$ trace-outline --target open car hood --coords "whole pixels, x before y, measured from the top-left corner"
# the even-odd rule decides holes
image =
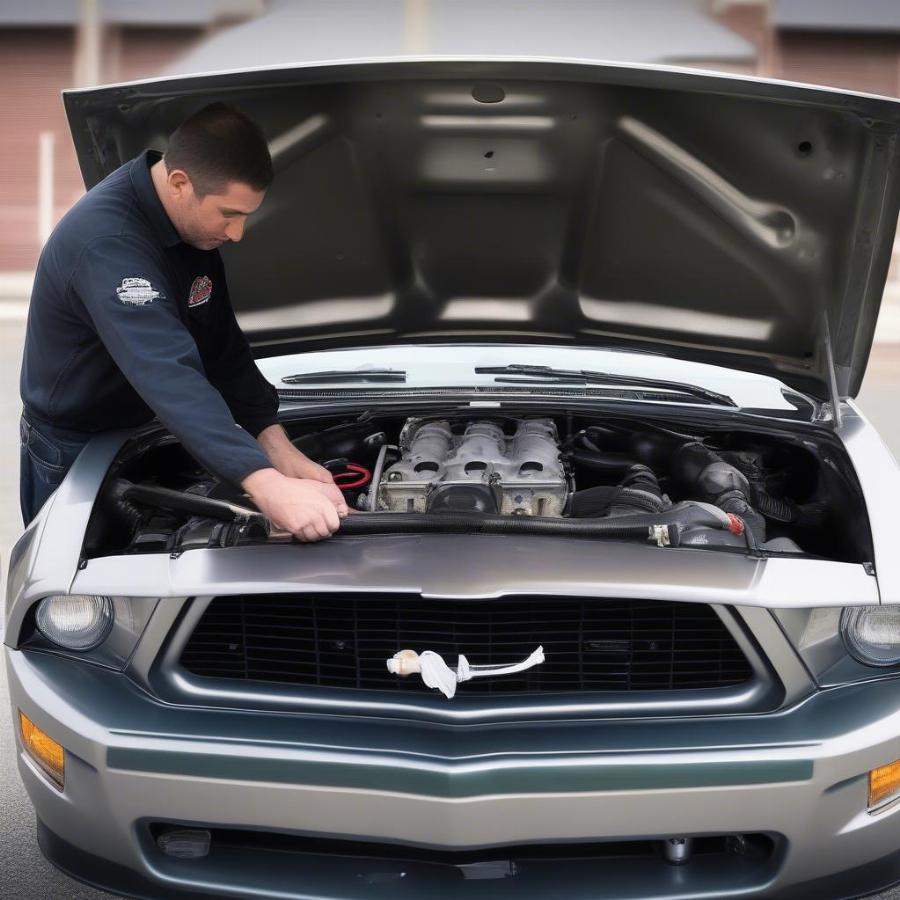
[[[69,92],[63,98],[87,187],[147,147],[165,148],[165,137],[191,112],[214,100],[237,104],[259,122],[269,139],[278,176],[241,243],[223,248],[234,306],[258,354],[271,355],[302,350],[413,342],[510,342],[633,347],[772,375],[819,399],[858,393],[871,345],[900,205],[898,158],[899,101],[784,83],[669,69],[551,60],[427,60],[332,63],[173,78]]]

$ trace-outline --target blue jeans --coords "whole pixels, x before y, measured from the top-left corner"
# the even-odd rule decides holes
[[[89,438],[89,434],[60,429],[41,423],[36,425],[23,413],[20,422],[20,503],[24,524],[28,525],[46,501],[59,485]]]

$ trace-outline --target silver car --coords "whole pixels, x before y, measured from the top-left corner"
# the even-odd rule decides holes
[[[225,251],[232,298],[267,375],[282,392],[281,420],[298,447],[333,471],[354,511],[333,539],[311,546],[276,532],[236,489],[199,465],[161,425],[96,436],[15,547],[10,561],[5,646],[20,772],[36,810],[41,849],[73,877],[128,896],[290,898],[834,898],[860,895],[900,880],[900,475],[895,461],[852,401],[864,376],[900,206],[900,104],[887,99],[768,81],[654,68],[501,59],[360,62],[214,74],[68,92],[64,98],[80,162],[89,187],[212,99],[236,103],[264,126],[279,174],[245,240]]]

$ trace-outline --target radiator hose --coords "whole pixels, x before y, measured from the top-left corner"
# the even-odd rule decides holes
[[[710,504],[686,501],[661,512],[599,518],[561,518],[449,513],[354,513],[342,521],[339,533],[345,535],[422,533],[489,534],[537,534],[616,538],[649,541],[668,546],[678,546],[682,534],[702,528],[726,530],[734,534],[743,534],[744,529],[741,521]]]

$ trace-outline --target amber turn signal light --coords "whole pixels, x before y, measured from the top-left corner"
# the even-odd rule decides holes
[[[63,747],[38,727],[20,710],[19,715],[19,721],[21,736],[24,748],[28,755],[55,786],[62,790],[64,785],[65,752]]]
[[[890,800],[900,796],[900,759],[886,765],[870,770],[868,778],[868,806],[870,810],[883,805]]]

